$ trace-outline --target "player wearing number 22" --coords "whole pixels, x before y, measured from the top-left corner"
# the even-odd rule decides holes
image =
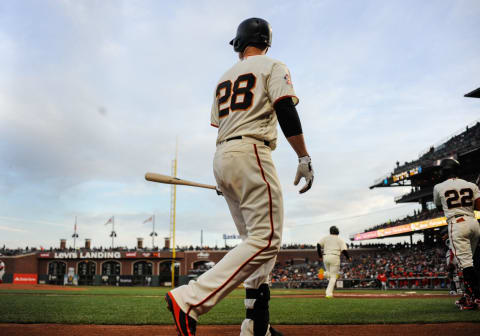
[[[218,187],[223,194],[242,241],[212,268],[197,279],[168,293],[166,298],[175,319],[179,335],[193,335],[198,317],[206,313],[231,291],[243,283],[246,290],[245,306],[246,317],[241,326],[240,335],[268,336],[281,334],[269,325],[269,303],[270,295],[268,280],[281,244],[283,221],[283,203],[281,187],[270,153],[276,148],[277,132],[277,119],[283,132],[299,159],[294,185],[298,184],[301,178],[306,179],[300,194],[309,190],[313,181],[313,171],[304,140],[300,121],[295,106],[299,101],[294,91],[288,68],[282,63],[265,55],[271,45],[271,27],[267,21],[257,18],[244,20],[238,27],[236,37],[230,42],[239,56],[239,61],[223,75],[216,86],[211,114],[211,125],[218,129],[213,169]]]
[[[479,282],[474,267],[473,258],[480,236],[480,226],[475,217],[474,210],[480,210],[480,192],[478,186],[459,178],[460,165],[458,161],[449,158],[441,161],[442,176],[447,180],[434,186],[433,193],[434,202],[438,208],[443,210],[447,220],[449,237],[451,246],[458,265],[462,269],[465,287],[465,295],[455,303],[461,309],[476,309],[480,303],[480,293]]]

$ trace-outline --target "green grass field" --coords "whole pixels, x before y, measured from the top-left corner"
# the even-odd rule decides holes
[[[55,323],[80,324],[172,324],[171,315],[166,309],[163,297],[168,289],[162,288],[85,287],[81,290],[18,290],[4,289],[0,287],[0,323]],[[312,294],[324,294],[323,290],[272,290],[272,295],[279,296],[271,299],[270,310],[272,324],[365,324],[418,323],[471,322],[480,322],[480,311],[459,311],[453,303],[456,298],[447,296],[423,298],[339,298],[331,299],[307,297]],[[244,317],[243,299],[244,290],[235,290],[210,312],[200,318],[200,324],[240,324]],[[381,294],[379,291],[344,291],[336,293],[366,293]],[[287,296],[292,294],[306,296],[293,298]],[[403,291],[389,291],[388,294],[405,292]],[[420,290],[419,294],[429,293]]]

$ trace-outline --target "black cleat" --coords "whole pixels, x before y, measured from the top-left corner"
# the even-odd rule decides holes
[[[196,330],[196,326],[197,322],[192,318],[180,309],[173,296],[170,292],[165,295],[165,299],[167,303],[167,307],[172,313],[175,323],[178,335],[179,336],[195,336]]]
[[[461,310],[474,310],[478,308],[478,304],[468,296],[466,295],[465,295],[455,302],[456,306]]]

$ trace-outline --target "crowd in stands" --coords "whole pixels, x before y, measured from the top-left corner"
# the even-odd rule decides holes
[[[227,245],[222,247],[215,246],[215,247],[202,246],[204,247],[197,246],[195,247],[191,246],[177,247],[178,250],[183,251],[194,251],[211,250],[215,251],[216,250],[229,250],[235,247],[236,246],[231,246]],[[283,244],[280,249],[315,249],[317,245],[305,244]]]
[[[74,250],[72,246],[65,249],[55,248],[51,247],[46,249],[42,248],[28,247],[24,248],[10,249],[4,247],[0,249],[0,255],[9,256],[20,255],[35,252],[72,252],[76,250],[85,250],[82,246]],[[167,251],[171,249],[156,247],[152,249],[151,247],[146,247],[142,249],[138,249],[137,247],[132,248],[124,247],[118,247],[112,248],[99,246],[101,247],[93,247],[88,251],[96,251],[100,252],[109,251],[130,252],[140,251]],[[223,251],[232,249],[236,246],[230,246],[228,245],[219,247],[217,246],[213,247],[205,246],[195,246],[192,245],[188,246],[176,246],[176,252],[195,251]],[[317,246],[306,244],[283,244],[282,249],[313,249]]]
[[[437,248],[425,249],[419,246],[408,249],[385,250],[368,253],[363,253],[359,256],[353,259],[351,263],[342,263],[341,271],[343,279],[353,278],[356,279],[370,279],[375,280],[379,274],[385,274],[390,281],[390,285],[394,285],[395,279],[404,278],[414,278],[443,277],[447,275],[445,255],[445,248]],[[401,283],[399,287],[404,287]]]
[[[65,249],[55,248],[51,247],[47,249],[33,247],[29,248],[29,247],[13,249],[6,248],[5,245],[0,250],[0,256],[12,256],[32,253],[45,252],[72,252],[76,250],[70,247]],[[400,249],[410,248],[417,245],[411,245],[407,242],[394,244],[376,243],[369,243],[354,242],[350,243],[347,243],[348,248],[353,249]],[[186,251],[205,251],[228,250],[234,248],[229,246],[225,247],[215,247],[211,248],[207,246],[202,247],[198,246],[195,247],[191,246],[182,247],[178,246],[176,250],[181,252]],[[141,250],[137,248],[120,247],[112,248],[105,248],[101,246],[99,247],[93,247],[88,251],[99,252],[111,251],[128,252],[133,252]],[[282,250],[295,249],[316,249],[316,245],[306,244],[283,244],[281,247]],[[140,251],[152,251],[167,250],[165,249],[160,249],[157,247],[153,249],[146,247]],[[77,249],[82,250],[86,250],[82,247]],[[422,244],[421,242],[417,244]]]
[[[380,287],[379,275],[383,275],[388,279],[387,288],[447,288],[447,273],[444,247],[427,248],[422,244],[416,244],[409,247],[398,245],[376,250],[351,252],[352,262],[346,262],[342,260],[339,279],[350,283],[351,287]],[[305,263],[296,264],[292,261],[284,265],[277,264],[272,273],[271,279],[272,283],[283,284],[287,287],[322,287],[322,280],[319,276],[320,270],[325,268],[322,262],[318,260],[306,260]]]
[[[38,249],[34,247],[30,248],[28,246],[24,248],[10,249],[8,247],[7,249],[5,245],[1,248],[0,249],[0,256],[14,256],[19,255],[32,253],[40,251]]]
[[[414,222],[426,220],[435,218],[443,216],[443,212],[439,210],[435,208],[430,210],[428,209],[422,211],[418,211],[414,210],[414,215],[409,215],[403,218],[395,220],[391,220],[385,223],[383,223],[367,229],[363,232],[367,232],[397,226]]]
[[[407,162],[403,165],[399,165],[398,162],[393,174],[396,174],[414,168],[420,165],[424,166],[431,164],[435,161],[446,157],[451,156],[471,150],[480,146],[480,120],[476,124],[470,127],[467,126],[465,131],[455,135],[440,145],[436,147],[433,146],[417,160],[411,162]]]
[[[281,249],[316,249],[316,245],[302,244],[283,244],[281,247]]]

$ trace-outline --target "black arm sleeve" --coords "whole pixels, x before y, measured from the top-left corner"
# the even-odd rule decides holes
[[[347,251],[348,250],[343,250],[342,253],[347,259],[349,259],[349,255]]]
[[[320,259],[322,256],[322,252],[320,244],[317,244],[317,252]]]
[[[293,136],[303,134],[301,123],[299,118],[298,113],[293,102],[292,98],[288,97],[280,100],[274,106],[280,126],[286,138]]]

